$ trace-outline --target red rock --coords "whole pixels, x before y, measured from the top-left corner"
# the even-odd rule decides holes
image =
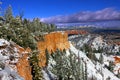
[[[44,41],[39,41],[37,47],[38,45],[38,49],[40,52],[39,57],[40,61],[39,64],[41,67],[45,66],[46,62],[45,50],[47,49],[50,53],[50,55],[52,50],[54,52],[58,49],[63,50],[64,49],[68,49],[70,45],[69,46],[68,37],[67,33],[57,32],[53,32],[55,33],[51,33],[44,36]]]
[[[114,56],[115,61],[114,64],[120,63],[120,57],[116,56]]]
[[[19,54],[23,54],[22,55],[21,59],[20,57],[16,65],[17,69],[19,75],[25,79],[23,80],[32,80],[31,68],[28,60],[28,54],[26,54],[32,51],[30,50],[32,49],[28,48],[26,50],[23,48],[17,45],[16,44],[16,48],[19,50]]]
[[[66,30],[68,31],[64,31],[69,35],[75,35],[82,34],[80,35],[88,34],[88,32],[84,30]]]

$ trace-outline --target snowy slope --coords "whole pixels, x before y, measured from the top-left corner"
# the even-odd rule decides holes
[[[114,68],[114,70],[113,70],[115,74],[119,74],[120,72],[120,63],[117,63]]]
[[[105,44],[107,43],[103,42],[103,40],[102,36],[99,36],[97,37],[93,40],[92,45],[91,47],[96,49],[97,50],[100,48],[102,48],[107,45]]]
[[[78,41],[77,46],[78,44],[80,48],[81,47],[89,41],[91,36],[89,35],[87,36],[86,37],[82,39],[82,38]]]
[[[87,75],[88,73],[87,77],[88,75],[88,80],[91,80],[92,77],[94,77],[94,80],[120,80],[120,79],[116,77],[113,73],[108,70],[107,68],[103,67],[105,65],[102,65],[98,62],[96,62],[96,65],[86,56],[84,52],[77,50],[71,43],[70,41],[70,48],[69,49],[71,50],[66,50],[66,56],[70,55],[70,52],[68,51],[73,51],[71,52],[77,56],[77,57],[82,58],[82,60],[84,64],[84,67],[86,62],[87,66]],[[45,80],[51,80],[49,76],[48,78],[48,74],[44,71],[44,74],[43,72]],[[51,63],[55,65],[56,63],[54,61],[50,60],[50,64]],[[52,68],[52,66],[50,65],[48,65],[48,68]],[[79,57],[78,55],[79,52]],[[108,59],[110,59],[109,57]],[[48,72],[50,72],[49,70]],[[54,74],[53,76],[55,76]],[[99,58],[99,55],[98,56]]]
[[[98,63],[97,65],[94,65],[92,61],[86,56],[84,52],[77,50],[70,42],[70,50],[76,54],[77,57],[79,52],[80,57],[84,59],[83,60],[87,63],[87,68],[88,72],[87,70],[88,74],[88,78],[89,77],[95,76],[97,79],[98,80],[106,80],[109,76],[110,78],[110,80],[120,80],[119,78],[118,78],[111,72],[107,69],[102,66],[102,65]],[[101,76],[100,70],[102,70],[102,74]],[[102,77],[103,74],[104,77]]]
[[[3,39],[0,39],[0,80],[25,80],[23,78],[19,76],[17,72],[16,65],[15,64],[17,63],[18,59],[17,57],[19,57],[19,54],[17,50],[12,44],[12,42],[9,42]]]

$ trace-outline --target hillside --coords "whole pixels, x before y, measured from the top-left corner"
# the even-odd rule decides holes
[[[77,37],[82,37],[83,35],[78,35],[80,36],[73,35],[68,38],[66,33],[64,32],[51,32],[53,33],[45,34],[44,37],[43,41],[38,41],[38,49],[40,52],[38,58],[40,60],[39,65],[43,67],[42,70],[43,80],[48,80],[59,79],[61,78],[57,75],[61,75],[62,78],[69,79],[66,77],[70,77],[70,79],[84,79],[84,78],[88,80],[120,80],[117,76],[118,74],[120,74],[115,72],[119,70],[119,63],[120,65],[118,58],[116,59],[114,55],[110,54],[111,55],[107,55],[104,51],[104,53],[99,51],[95,53],[96,58],[93,58],[89,56],[88,55],[89,52],[86,51],[89,51],[85,49],[85,50],[78,49],[77,50],[78,46],[82,48],[83,45],[87,43],[92,44],[91,47],[92,48],[96,50],[99,50],[100,46],[102,48],[108,47],[108,45],[108,44],[104,42],[102,37],[95,36],[97,37],[94,38],[90,37],[91,35],[87,36],[88,35],[84,35],[84,37],[85,38],[79,38]],[[8,80],[12,78],[12,80],[32,80],[33,75],[31,70],[32,66],[30,68],[30,64],[28,61],[29,58],[28,53],[32,52],[31,51],[29,48],[25,49],[19,46],[13,42],[11,41],[9,42],[3,39],[0,39],[0,48],[1,68],[1,72],[0,70],[1,76],[1,80]],[[115,70],[113,72],[107,67],[112,66],[114,65],[110,65],[110,61],[116,63],[113,70]],[[103,56],[103,62],[99,61],[101,53]],[[114,52],[116,53],[116,50],[110,48],[109,51],[110,49]],[[54,70],[58,70],[59,72],[57,73],[54,72]],[[79,73],[83,75],[80,76],[78,75]],[[47,53],[52,55],[46,55]],[[77,70],[77,72],[74,72],[74,70]],[[70,72],[69,76],[67,73]],[[57,69],[61,68],[61,70],[59,70]],[[66,72],[62,71],[65,70],[68,72],[65,71]],[[118,49],[120,48],[116,48],[114,49]],[[48,51],[46,54],[46,50]],[[61,73],[61,72],[65,72],[64,73]],[[93,39],[91,40],[90,38],[91,38]],[[78,41],[78,42],[76,41],[77,39]],[[77,45],[74,44],[78,43],[77,44]],[[85,39],[83,40],[80,39]],[[91,42],[88,41],[90,40]],[[97,61],[96,59],[97,57]],[[75,67],[76,65],[76,69]]]
[[[28,49],[26,49],[26,50],[13,42],[9,41],[11,42],[9,42],[3,39],[0,39],[0,79],[3,80],[32,80],[31,69],[31,68],[29,64],[28,58],[28,54],[30,50]]]
[[[70,1],[64,0],[36,0],[32,1],[28,0],[24,1],[25,0],[1,0],[0,3],[0,80],[120,80],[120,5],[119,7],[120,0],[92,0],[68,0]]]

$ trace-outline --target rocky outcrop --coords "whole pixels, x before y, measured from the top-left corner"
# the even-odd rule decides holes
[[[120,63],[120,57],[116,56],[114,56],[115,61],[114,64]]]
[[[83,35],[88,34],[88,32],[84,30],[66,30],[68,31],[64,31],[69,35],[79,35],[79,34]]]
[[[23,48],[11,41],[9,42],[3,39],[1,40],[0,41],[0,59],[4,61],[1,62],[6,63],[3,65],[8,66],[11,68],[9,69],[16,72],[14,73],[18,76],[14,78],[17,78],[15,79],[19,78],[21,80],[32,80],[31,68],[28,60],[28,53],[32,51],[31,50],[30,48],[25,49]],[[40,52],[39,56],[38,56],[41,61],[40,60],[39,64],[41,67],[45,66],[46,62],[45,50],[47,49],[50,52],[48,53],[54,52],[58,49],[62,50],[64,49],[68,49],[70,46],[68,41],[68,37],[67,33],[61,32],[52,32],[54,33],[46,34],[44,37],[44,41],[39,41],[37,47],[38,45],[38,49]],[[7,72],[5,73],[6,75],[7,73]],[[7,74],[9,75],[10,75],[12,74]],[[14,74],[13,76],[15,76]],[[2,78],[1,80],[3,80]]]
[[[31,69],[28,59],[28,54],[26,54],[32,51],[30,50],[32,49],[28,48],[25,50],[24,48],[18,47],[17,48],[21,54],[22,52],[23,54],[19,60],[18,61],[16,65],[18,74],[24,78],[26,80],[32,80]]]
[[[114,69],[113,70],[114,74],[117,74],[115,75],[120,74],[120,57],[119,56],[115,56],[113,57],[114,59]]]
[[[47,49],[49,53],[57,51],[55,50],[57,49],[61,49],[59,50],[68,49],[70,45],[69,46],[68,37],[67,33],[61,32],[52,32],[54,33],[46,34],[44,37],[44,41],[39,41],[38,44],[38,50],[40,51],[39,58],[40,60],[39,65],[42,66],[40,67],[45,66],[46,62],[45,51]]]
[[[11,41],[9,42],[3,39],[0,39],[0,65],[1,65],[1,62],[3,67],[2,68],[0,67],[1,71],[0,69],[0,80],[32,80],[31,70],[28,60],[28,54],[31,50],[29,48],[25,49],[23,48]],[[6,71],[5,73],[3,72]]]

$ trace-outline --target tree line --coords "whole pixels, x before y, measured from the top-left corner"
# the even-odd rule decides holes
[[[41,40],[45,40],[43,38],[45,33],[53,32],[56,28],[57,27],[53,24],[48,24],[41,22],[39,18],[35,18],[32,20],[26,19],[28,18],[23,18],[23,13],[21,12],[18,16],[14,16],[12,11],[12,7],[10,6],[9,5],[7,9],[6,9],[4,14],[2,15],[4,16],[0,16],[0,38],[1,38],[5,39],[9,41],[10,40],[25,48],[30,47],[32,51],[32,52],[29,53],[29,62],[32,69],[31,69],[32,71],[31,72],[33,77],[31,78],[34,80],[43,80],[42,69],[38,64],[39,63],[38,54],[39,56],[39,51],[37,49],[37,42]]]
[[[9,6],[8,7],[5,11],[4,15],[2,16],[0,16],[0,38],[5,38],[3,39],[11,40],[15,42],[21,46],[24,47],[30,47],[31,49],[35,49],[36,45],[33,45],[37,42],[35,41],[41,40],[41,37],[45,34],[43,33],[48,33],[54,31],[56,28],[57,27],[53,24],[48,24],[41,22],[39,18],[35,18],[32,20],[28,20],[30,19],[23,18],[23,15],[22,11],[19,15],[14,17],[12,10],[12,8],[13,7]]]

